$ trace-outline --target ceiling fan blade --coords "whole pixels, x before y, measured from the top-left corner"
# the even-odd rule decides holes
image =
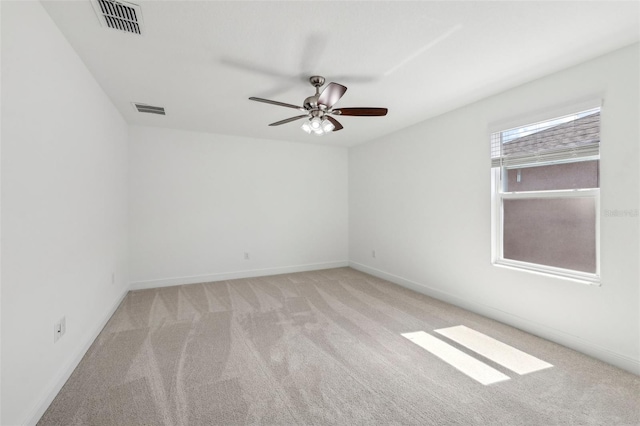
[[[331,82],[327,86],[322,92],[319,96],[317,103],[323,105],[324,105],[328,108],[330,108],[343,96],[347,89],[345,86],[336,83]]]
[[[380,108],[362,107],[359,108],[342,108],[333,110],[332,113],[335,113],[339,115],[350,116],[385,116],[389,110],[386,108]]]
[[[330,116],[326,115],[326,119],[330,121],[334,126],[333,132],[343,129],[343,127],[337,120]]]
[[[276,122],[269,124],[269,126],[276,126],[284,124],[304,118],[308,117],[308,115],[304,114],[306,115],[302,115],[294,117],[293,117]]]
[[[287,107],[296,109],[300,110],[304,110],[302,107],[291,104],[270,100],[262,98],[254,97],[250,97],[249,100],[271,104],[279,106]]]

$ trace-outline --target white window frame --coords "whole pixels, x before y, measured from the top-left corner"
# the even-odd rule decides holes
[[[573,281],[585,284],[600,286],[600,188],[511,192],[504,191],[505,185],[502,178],[506,179],[508,169],[539,166],[572,162],[577,160],[568,159],[564,162],[522,164],[510,167],[492,167],[491,174],[492,195],[491,200],[491,222],[492,232],[491,261],[494,266],[504,267]],[[539,199],[541,198],[590,198],[595,200],[596,215],[595,219],[596,269],[595,273],[591,273],[504,258],[503,245],[503,208],[504,200],[519,199]],[[600,156],[580,158],[578,161],[598,160]],[[492,134],[500,131],[500,130],[489,132],[489,140]]]

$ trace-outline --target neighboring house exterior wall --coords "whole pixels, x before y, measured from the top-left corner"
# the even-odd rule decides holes
[[[578,162],[516,169],[511,169],[507,171],[507,187],[504,191],[513,192],[589,188],[595,188],[599,187],[599,160]],[[520,182],[518,182],[518,171],[520,174]]]
[[[591,198],[564,198],[544,199],[520,199],[504,200],[503,226],[504,230],[503,253],[504,258],[574,270],[591,273],[596,273],[596,246],[595,235],[596,217],[595,200]]]
[[[595,213],[596,209],[593,199],[531,199],[527,200],[506,200],[504,206],[503,227],[504,231],[503,254],[505,258],[558,267],[592,273],[596,273],[596,237],[595,233],[596,221]],[[587,161],[507,170],[507,187],[505,191],[513,192],[594,188],[599,187],[599,160]],[[518,173],[521,179],[518,183]]]

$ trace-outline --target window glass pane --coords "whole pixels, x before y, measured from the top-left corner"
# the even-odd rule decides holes
[[[552,190],[577,189],[584,188],[599,188],[599,160],[594,160],[542,166],[515,168],[506,170],[505,192],[510,192]]]
[[[503,200],[503,258],[591,273],[596,273],[596,241],[595,237],[596,217],[596,203],[594,198],[544,198]]]
[[[587,111],[529,125],[524,127],[508,130],[502,132],[503,154],[507,155],[522,152],[538,152],[551,150],[563,147],[580,145],[598,142],[600,138],[600,112],[599,108]]]

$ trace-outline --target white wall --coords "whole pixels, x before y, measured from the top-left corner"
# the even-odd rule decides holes
[[[347,148],[252,139],[176,130],[131,126],[130,131],[130,271],[133,288],[160,286],[346,265],[348,260],[347,247]],[[249,260],[244,260],[244,252],[249,252]]]
[[[351,148],[349,158],[349,205],[350,259],[353,266],[460,305],[586,352],[629,370],[640,372],[640,336],[638,259],[639,255],[639,217],[603,217],[601,224],[601,288],[492,266],[489,259],[491,247],[489,129],[493,124],[538,118],[568,104],[596,97],[603,98],[601,165],[601,210],[638,209],[639,179],[639,57],[637,44],[583,64],[546,77],[429,120],[371,143]],[[374,248],[378,254],[375,259],[370,255]],[[422,90],[428,95],[429,83]]]
[[[2,161],[1,165],[2,199],[2,368],[2,425],[13,425],[35,422],[85,351],[127,287],[126,264],[127,236],[127,125],[44,10],[39,2],[14,2],[2,1]],[[66,335],[54,345],[53,325],[65,315],[67,324]]]

